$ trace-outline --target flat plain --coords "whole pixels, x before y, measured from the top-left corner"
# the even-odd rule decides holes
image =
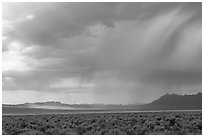
[[[18,115],[2,116],[2,134],[5,135],[7,134],[12,135],[26,134],[27,135],[68,135],[66,134],[73,135],[77,134],[80,135],[88,134],[86,135],[105,135],[103,134],[112,135],[116,135],[120,134],[124,135],[139,134],[149,134],[153,135],[160,134],[172,134],[176,135],[181,134],[202,134],[202,111],[187,111],[185,112],[144,112],[116,113],[91,113],[69,114],[61,114],[39,115]]]

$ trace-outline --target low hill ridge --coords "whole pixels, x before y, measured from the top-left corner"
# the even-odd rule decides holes
[[[199,93],[191,95],[184,95],[170,94],[166,94],[162,96],[158,99],[152,102],[151,104],[154,105],[173,105],[171,106],[180,105],[180,106],[187,105],[202,105],[202,94],[200,91]]]

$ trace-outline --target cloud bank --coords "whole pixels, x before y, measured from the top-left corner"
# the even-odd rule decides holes
[[[121,103],[123,104],[141,102],[149,102],[165,93],[170,93],[187,94],[201,91],[202,75],[202,3],[32,3],[3,3],[3,92],[4,102],[8,103],[21,92],[26,96],[32,94],[28,99],[30,101],[36,101],[53,100],[53,99],[68,103]],[[12,103],[27,102],[21,95],[20,100]],[[35,97],[40,95],[47,96],[39,99]]]

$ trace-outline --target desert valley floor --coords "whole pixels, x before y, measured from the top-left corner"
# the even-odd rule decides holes
[[[85,134],[90,135],[102,135],[106,134],[111,135],[116,135],[120,134],[124,135],[139,134],[149,134],[153,135],[158,134],[171,134],[175,135],[182,134],[202,134],[202,111],[163,111],[157,112],[152,111],[148,112],[101,112],[87,113],[64,114],[26,115],[3,115],[2,120],[2,131],[3,135],[17,135],[21,134],[32,135],[76,135],[74,134],[83,135]]]

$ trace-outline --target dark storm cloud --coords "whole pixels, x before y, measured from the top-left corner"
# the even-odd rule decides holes
[[[51,84],[62,79],[78,79],[80,83],[96,83],[95,91],[96,97],[100,98],[98,94],[102,93],[106,94],[110,93],[117,94],[122,96],[124,92],[134,94],[134,98],[131,99],[131,94],[127,99],[134,101],[134,99],[141,101],[141,97],[149,95],[146,100],[159,96],[164,92],[163,89],[172,89],[184,87],[201,87],[202,77],[202,30],[201,32],[202,24],[202,7],[201,3],[49,3],[41,5],[41,3],[35,3],[36,10],[25,9],[29,14],[33,14],[33,19],[29,20],[20,20],[16,19],[16,22],[8,23],[3,33],[7,38],[3,44],[3,48],[5,53],[10,50],[8,45],[15,40],[20,41],[25,44],[25,47],[31,47],[34,49],[29,52],[22,52],[25,58],[30,57],[37,62],[33,66],[32,62],[30,66],[32,68],[30,72],[6,71],[3,72],[3,83],[9,83],[3,86],[3,90],[22,90],[20,89],[43,91],[62,90],[62,88],[57,89],[50,87]],[[13,8],[9,4],[5,4],[4,7]],[[3,17],[7,20],[12,20],[12,17]],[[179,91],[179,93],[190,92],[192,91]],[[25,14],[20,14],[20,18]]]
[[[176,8],[183,8],[186,10],[188,8],[192,10],[192,7],[196,7],[200,6],[199,4],[185,3],[67,3],[49,3],[42,7],[35,13],[35,17],[32,21],[28,20],[23,21],[15,24],[15,30],[10,30],[6,31],[6,35],[12,36],[15,38],[20,39],[26,42],[37,44],[57,47],[61,45],[67,45],[67,39],[74,36],[84,33],[85,29],[89,26],[97,24],[102,24],[108,27],[114,27],[114,23],[117,21],[140,20],[145,20],[153,18],[162,14],[165,14]],[[11,3],[9,8],[18,7]],[[37,8],[37,5],[41,6],[43,4],[36,3],[38,4],[34,4]],[[19,8],[15,11],[19,12]],[[26,12],[23,9],[22,12]],[[8,7],[10,5],[7,3]]]

